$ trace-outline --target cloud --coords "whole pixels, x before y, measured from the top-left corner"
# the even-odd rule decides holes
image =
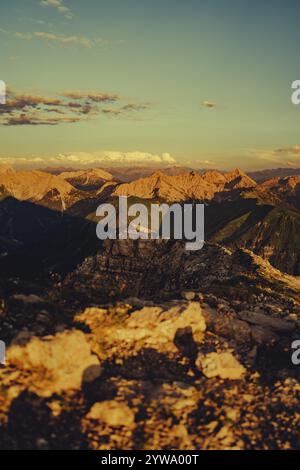
[[[138,112],[149,108],[149,104],[145,105],[142,103],[123,103],[123,99],[118,94],[95,91],[88,92],[72,91],[68,91],[60,93],[55,96],[47,96],[24,93],[19,93],[11,89],[7,89],[7,95],[6,104],[0,106],[0,124],[8,126],[27,125],[54,125],[70,123],[76,123],[94,118],[102,114],[107,115],[113,114],[120,115],[130,118],[131,114],[135,114]],[[109,103],[111,108],[102,108]]]
[[[155,154],[137,151],[133,152],[107,151],[99,151],[97,152],[76,152],[43,158],[39,157],[24,157],[20,158],[16,157],[0,157],[0,165],[35,166],[35,167],[48,166],[62,166],[83,167],[88,167],[96,165],[128,165],[132,164],[139,165],[164,165],[176,163],[176,161],[169,153]]]
[[[44,159],[40,157],[0,157],[0,168],[4,166],[12,166],[16,165],[20,166],[35,165],[41,165],[44,163]]]
[[[75,36],[77,35],[68,36],[61,34],[57,34],[39,31],[35,32],[16,32],[15,37],[25,40],[29,41],[35,38],[40,39],[45,41],[49,44],[57,44],[63,46],[79,45],[79,46],[90,49],[100,44],[104,44],[106,42],[101,38],[91,38],[84,36]]]
[[[135,164],[164,164],[175,163],[175,160],[169,153],[157,154],[136,151],[136,152],[103,151],[102,151],[90,153],[86,152],[80,152],[65,154],[61,154],[56,157],[52,157],[50,160],[51,163],[68,164],[91,165],[102,163]]]
[[[69,91],[63,93],[63,96],[70,98],[74,100],[89,100],[96,103],[109,102],[116,102],[116,101],[120,100],[120,96],[116,94],[111,94],[99,92],[88,92],[84,93],[79,91]]]
[[[211,101],[203,101],[202,104],[203,107],[210,108],[214,108],[218,105],[215,102]]]
[[[135,113],[136,112],[150,109],[151,105],[150,103],[144,103],[136,104],[130,103],[117,108],[103,108],[101,112],[109,116],[120,116],[122,115],[126,117],[131,115]]]
[[[251,157],[261,162],[265,162],[266,164],[270,164],[278,166],[282,166],[299,167],[300,163],[300,145],[294,145],[296,146],[278,148],[276,149],[263,149],[265,150],[258,149],[247,149],[247,157]]]
[[[277,154],[284,155],[290,157],[300,157],[300,145],[296,145],[291,147],[285,148],[280,148],[275,151]]]
[[[22,114],[18,116],[13,116],[8,118],[5,125],[9,126],[24,125],[29,125],[33,126],[40,125],[48,125],[52,126],[64,123],[75,123],[80,121],[80,118],[72,117],[53,117],[53,118],[46,116],[41,115],[37,114],[29,114],[31,115]]]
[[[113,40],[107,39],[100,37],[91,37],[79,35],[73,35],[57,34],[52,32],[46,31],[27,31],[19,32],[10,31],[0,28],[0,33],[9,35],[9,36],[18,38],[23,40],[30,41],[34,40],[34,39],[46,42],[50,46],[64,47],[69,46],[78,46],[89,49],[99,46],[104,47],[108,45],[117,44],[123,44],[125,40]],[[46,24],[41,20],[37,20],[36,23],[41,24]],[[48,24],[49,27],[54,27],[50,24]]]
[[[40,3],[43,7],[50,7],[55,8],[58,12],[63,14],[67,19],[71,19],[73,18],[73,14],[71,10],[63,3],[63,0],[41,0]]]
[[[206,167],[214,167],[216,164],[217,163],[211,160],[205,159],[206,160],[201,160],[197,159],[197,160],[190,161],[191,164],[195,164],[197,166],[202,165]]]

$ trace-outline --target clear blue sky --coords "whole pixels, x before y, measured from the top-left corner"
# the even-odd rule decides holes
[[[22,95],[52,97],[64,96],[62,108],[43,105],[10,110],[0,122],[1,157],[38,158],[47,162],[58,155],[84,157],[88,163],[88,156],[101,160],[104,151],[115,156],[121,152],[126,162],[127,153],[138,152],[143,163],[143,154],[153,154],[153,161],[163,154],[169,154],[165,161],[193,164],[197,166],[257,168],[284,166],[300,166],[300,108],[291,104],[291,82],[300,78],[300,63],[298,51],[300,44],[299,14],[300,2],[295,0],[108,0],[1,0],[0,29],[0,76],[12,91],[7,98],[16,99]],[[79,94],[103,93],[119,95],[115,101],[103,101],[87,113],[70,114],[65,95],[75,91]],[[134,105],[134,110],[129,110],[126,105]]]

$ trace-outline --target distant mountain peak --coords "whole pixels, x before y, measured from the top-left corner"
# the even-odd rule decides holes
[[[188,172],[184,172],[174,175],[166,175],[163,171],[159,170],[148,177],[138,179],[129,183],[120,184],[114,193],[116,196],[121,195],[134,196],[147,199],[155,197],[159,197],[168,201],[183,201],[188,199],[211,200],[214,196],[218,192],[255,187],[256,183],[244,173],[238,170],[224,174],[215,170],[206,172],[202,175],[193,170]]]

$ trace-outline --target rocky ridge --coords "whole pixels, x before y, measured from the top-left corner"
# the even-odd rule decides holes
[[[192,199],[211,200],[216,193],[254,187],[256,183],[244,173],[239,170],[235,170],[227,173],[223,173],[216,171],[210,171],[206,172],[202,175],[193,171],[169,176],[162,171],[157,171],[148,177],[139,179],[129,183],[125,183],[118,186],[113,195],[118,196],[124,195],[129,196],[133,196],[145,199],[159,198],[169,202],[182,201]]]

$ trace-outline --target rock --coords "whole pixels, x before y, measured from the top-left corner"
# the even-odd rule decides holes
[[[30,341],[31,338],[35,335],[33,331],[23,330],[22,330],[14,337],[11,343],[12,346],[17,346],[15,345],[23,346]]]
[[[91,353],[90,347],[83,332],[76,330],[71,330],[52,336],[41,338],[34,337],[25,345],[14,345],[9,348],[7,352],[7,361],[9,365],[14,365],[19,369],[25,371],[29,371],[32,375],[30,382],[30,390],[35,392],[40,396],[50,396],[55,393],[59,393],[65,390],[78,389],[81,387],[82,377],[85,370],[92,366],[99,366],[99,362],[96,356]]]
[[[2,299],[0,299],[0,317],[5,315],[5,301]]]
[[[40,297],[33,294],[27,295],[17,294],[13,296],[14,301],[15,300],[20,301],[26,304],[35,304],[43,302],[43,299]]]
[[[44,311],[41,311],[36,317],[36,321],[40,323],[48,325],[51,321],[51,316],[48,312]]]
[[[274,332],[260,326],[259,326],[254,325],[251,329],[251,334],[253,341],[259,345],[263,345],[270,346],[275,344],[279,339],[279,337]]]
[[[49,450],[49,444],[47,440],[43,438],[38,438],[36,441],[36,446],[38,450]]]
[[[134,423],[135,413],[125,404],[113,400],[109,401],[104,401],[99,403],[95,403],[85,418],[93,420],[101,421],[105,422],[109,426],[114,426],[119,427],[124,426],[131,427]]]
[[[145,306],[147,302],[143,301],[142,300],[135,297],[130,297],[125,299],[125,302],[135,308],[141,308]]]
[[[203,309],[203,315],[205,319],[207,325],[209,329],[213,330],[216,334],[222,336],[226,338],[233,339],[239,344],[249,344],[251,340],[251,328],[246,322],[233,318],[225,317],[217,312],[217,311],[206,304],[204,304]]]
[[[196,294],[194,293],[196,292],[188,291],[183,291],[181,294],[183,299],[190,301],[194,300]]]
[[[237,380],[242,378],[246,372],[246,370],[230,352],[224,352],[220,353],[212,352],[205,356],[199,355],[196,361],[196,365],[203,373],[206,377],[210,378],[215,377],[219,377],[223,379]]]
[[[90,383],[94,381],[100,377],[102,372],[102,367],[101,369],[100,365],[92,365],[85,370],[82,377],[82,383]]]
[[[257,312],[249,311],[245,310],[239,312],[239,317],[243,320],[251,324],[257,325],[263,327],[268,328],[276,332],[283,333],[288,333],[292,332],[295,328],[295,324],[293,322],[277,318],[271,317],[267,315]]]
[[[81,314],[76,316],[75,320],[88,325],[94,335],[101,336],[101,353],[111,356],[113,350],[128,350],[137,352],[145,348],[152,348],[160,352],[166,352],[171,350],[176,352],[177,348],[174,343],[177,332],[187,328],[192,336],[194,341],[201,342],[206,329],[206,325],[199,302],[191,302],[187,305],[183,302],[178,305],[169,307],[167,306],[145,307],[130,314],[124,311],[121,318],[116,312],[110,313],[104,309],[91,308],[87,309]]]

